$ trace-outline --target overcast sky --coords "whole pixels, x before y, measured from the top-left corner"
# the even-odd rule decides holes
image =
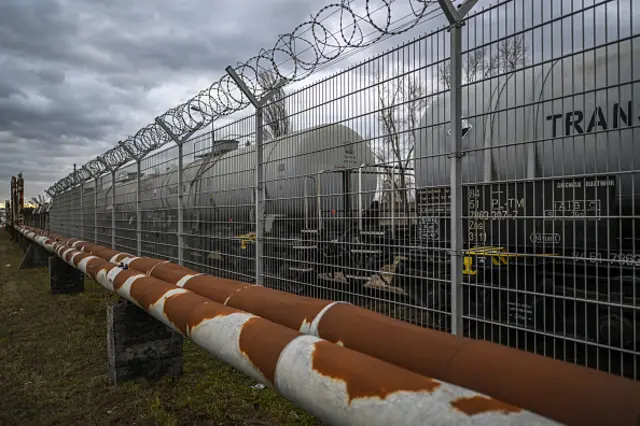
[[[273,44],[278,34],[291,30],[294,25],[305,20],[319,5],[317,1],[289,0],[256,1],[252,0],[191,0],[187,1],[167,0],[2,0],[0,4],[0,200],[7,198],[11,176],[23,171],[28,197],[38,194],[71,171],[74,161],[80,165],[111,147],[120,139],[130,135],[168,109],[184,101],[214,81],[227,66],[255,55],[259,49]]]
[[[272,47],[279,34],[290,31],[330,1],[306,0],[235,0],[231,2],[224,0],[1,0],[0,5],[0,201],[8,197],[10,177],[20,172],[24,174],[27,197],[35,196],[70,172],[75,161],[80,166],[152,121],[154,117],[189,98],[219,78],[225,67],[254,56],[260,49]]]
[[[36,195],[72,171],[74,161],[80,166],[146,125],[169,108],[182,103],[220,77],[226,66],[255,56],[259,49],[272,47],[279,34],[289,32],[331,0],[235,0],[231,2],[220,0],[0,0],[0,201],[8,197],[10,177],[20,172],[24,174],[27,198]],[[444,23],[444,18],[429,21],[409,33],[362,52],[337,65],[341,68]],[[394,12],[400,18],[407,11],[408,0],[397,0]],[[315,79],[332,70],[323,70]]]

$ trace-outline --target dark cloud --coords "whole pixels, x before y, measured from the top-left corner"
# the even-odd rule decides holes
[[[34,0],[5,0],[0,3],[0,200],[7,199],[10,177],[22,171],[26,181],[27,196],[35,196],[72,170],[74,162],[80,165],[100,154],[153,120],[157,116],[206,87],[223,73],[226,66],[252,57],[262,48],[272,46],[280,33],[288,32],[322,5],[312,1],[278,0],[259,2],[252,0],[196,0],[185,2],[166,0],[50,0],[45,2]]]

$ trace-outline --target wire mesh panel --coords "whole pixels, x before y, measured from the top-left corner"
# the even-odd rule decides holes
[[[178,260],[177,237],[178,228],[177,224],[178,216],[177,212],[178,190],[178,165],[177,148],[174,146],[146,158],[142,162],[141,168],[142,172],[142,179],[140,189],[142,237],[142,256],[160,257],[174,261]]]
[[[633,98],[637,78],[634,63],[637,29],[630,1],[586,2],[541,2],[514,0],[494,5],[467,20],[463,34],[463,153],[452,153],[450,115],[450,53],[448,33],[439,30],[267,104],[276,117],[264,125],[275,134],[265,144],[266,230],[268,286],[307,295],[345,300],[416,323],[451,332],[450,246],[450,185],[452,157],[462,155],[463,257],[462,319],[464,335],[489,340],[633,378],[638,378],[638,313],[635,240],[635,122]]]
[[[268,136],[264,146],[264,168],[266,196],[264,225],[267,238],[265,255],[266,285],[280,289],[319,298],[348,301],[407,321],[440,329],[449,329],[449,308],[443,302],[447,295],[446,261],[447,253],[446,241],[439,245],[420,240],[416,198],[417,188],[415,154],[420,122],[434,96],[445,89],[438,79],[439,67],[447,57],[448,36],[446,30],[439,30],[288,94],[283,92],[265,107],[265,132]],[[423,169],[421,186],[434,185],[435,170]]]
[[[215,275],[253,283],[255,276],[255,257],[253,244],[255,235],[254,202],[255,182],[254,178],[255,154],[253,117],[249,116],[220,126],[214,131],[208,131],[184,146],[184,170],[183,175],[185,212],[185,266]]]
[[[53,201],[50,214],[50,227],[53,232],[57,232],[61,234],[73,237],[80,238],[81,234],[80,219],[81,210],[80,209],[80,187],[75,187],[57,196]]]
[[[635,124],[633,97],[638,77],[634,67],[639,26],[633,22],[630,1],[590,2],[537,2],[517,0],[495,6],[470,18],[464,30],[462,103],[463,119],[462,197],[463,215],[463,305],[464,333],[470,337],[481,338],[633,378],[638,378],[638,311],[635,240],[635,192],[637,165],[634,152]],[[433,99],[421,125],[421,136],[416,148],[416,175],[435,175],[433,185],[426,186],[418,198],[443,205],[438,215],[432,209],[424,217],[429,239],[448,238],[450,195],[450,162],[435,155],[449,153],[449,91]],[[446,82],[449,75],[448,62],[441,67],[440,77]]]
[[[49,221],[51,231],[56,232],[61,232],[60,228],[63,226],[63,220],[62,216],[64,207],[62,206],[63,194],[57,194],[53,199],[51,204],[50,211],[50,223]]]
[[[83,192],[82,193],[82,234],[81,238],[95,243],[96,228],[95,215],[96,212],[95,195],[96,188],[94,179],[87,181],[81,186]],[[55,206],[55,200],[54,202],[54,208]]]
[[[81,222],[81,216],[82,212],[81,207],[81,191],[80,187],[74,187],[69,193],[69,211],[68,216],[70,220],[69,227],[66,234],[77,238],[81,238],[80,237],[82,233]]]
[[[115,240],[116,250],[132,253],[137,253],[137,216],[136,212],[137,196],[137,164],[135,163],[120,169],[115,174],[116,179],[114,184],[115,192],[115,206],[114,210],[115,218]]]
[[[630,377],[638,378],[638,340],[639,312],[636,275],[635,227],[637,219],[635,208],[638,165],[633,142],[636,136],[633,99],[638,79],[636,67],[639,26],[633,19],[631,0],[606,2],[579,1],[556,3],[515,1],[475,17],[470,24],[483,28],[490,21],[500,21],[494,30],[469,32],[469,56],[484,51],[505,57],[499,64],[463,89],[466,97],[463,107],[470,127],[467,140],[468,158],[464,171],[466,212],[470,253],[479,245],[491,252],[471,254],[468,258],[469,294],[467,322],[471,334]],[[480,259],[491,267],[476,268]]]
[[[96,207],[95,234],[96,243],[107,247],[111,247],[112,220],[111,218],[112,212],[111,193],[112,189],[111,184],[111,178],[110,174],[106,174],[97,178],[97,193],[93,195],[96,199]]]
[[[636,248],[638,166],[634,143],[640,118],[634,96],[638,88],[638,7],[633,0],[503,0],[468,17],[462,27],[462,86],[453,88],[452,36],[444,27],[362,61],[349,60],[342,71],[330,75],[316,68],[317,82],[278,87],[276,73],[259,68],[260,87],[275,89],[272,97],[250,114],[217,115],[202,99],[189,103],[188,121],[183,106],[169,114],[176,123],[150,126],[126,144],[130,158],[113,150],[109,158],[120,167],[114,177],[94,160],[86,169],[100,176],[55,197],[50,220],[54,231],[111,246],[114,237],[117,249],[175,261],[195,270],[317,298],[347,301],[418,325],[488,340],[632,378],[639,379],[639,314],[637,270],[640,264]],[[461,128],[452,129],[452,106],[457,92],[463,98]],[[461,133],[462,150],[455,148],[454,135]],[[455,249],[458,231],[462,232],[462,250]],[[442,18],[440,9],[432,8],[433,19]],[[456,185],[458,164],[461,168],[461,186]],[[207,116],[213,127],[201,128]],[[171,129],[185,130],[179,138]]]

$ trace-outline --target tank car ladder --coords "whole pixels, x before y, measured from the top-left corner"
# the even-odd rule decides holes
[[[321,170],[315,176],[305,176],[304,181],[304,227],[301,231],[301,239],[296,241],[292,247],[296,261],[289,268],[290,273],[305,274],[303,277],[312,282],[317,278],[324,265],[318,264],[321,260],[320,252],[321,236],[323,229],[321,186],[320,178],[323,174],[333,172],[332,170]],[[311,218],[309,200],[311,197],[308,190],[308,183],[311,179],[315,185],[315,192],[317,215],[317,228],[311,228]]]
[[[369,165],[363,162],[358,169],[358,235],[355,242],[349,244],[350,264],[355,266],[355,268],[349,268],[350,272],[345,274],[345,278],[355,283],[364,284],[371,280],[376,274],[375,264],[379,262],[379,258],[385,254],[383,248],[386,238],[386,232],[378,229],[365,229],[363,217],[364,216],[363,197],[363,169]]]
[[[300,230],[301,238],[294,241],[291,247],[293,256],[293,259],[289,262],[287,267],[289,278],[296,280],[300,280],[304,283],[308,283],[313,282],[316,274],[315,262],[317,262],[318,240],[320,233],[320,229],[313,229],[309,227],[309,206],[308,183],[309,179],[318,182],[311,176],[306,176],[304,180],[304,229]]]

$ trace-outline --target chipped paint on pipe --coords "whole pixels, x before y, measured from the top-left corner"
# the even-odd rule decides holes
[[[172,329],[190,338],[201,347],[244,373],[265,384],[265,379],[238,349],[238,341],[244,325],[253,315],[237,311],[231,312],[220,312],[215,310],[217,304],[183,289],[132,270],[126,270],[120,267],[115,267],[106,273],[98,274],[96,278],[100,284],[140,307]],[[196,320],[191,320],[185,312],[180,310],[180,300],[186,295],[190,297],[188,309],[203,315]],[[142,292],[137,296],[133,296],[137,292]],[[210,319],[202,310],[209,314]],[[120,278],[121,274],[127,276]],[[177,307],[168,306],[172,304]]]
[[[341,344],[424,375],[432,376],[494,395],[499,394],[501,399],[523,406],[534,405],[538,412],[550,413],[566,422],[578,424],[600,424],[614,417],[627,424],[638,417],[634,396],[640,392],[636,383],[570,364],[472,339],[453,339],[445,334],[413,326],[343,302],[330,302],[305,298],[262,287],[237,283],[230,285],[229,280],[206,276],[173,264],[156,266],[157,276],[166,276],[163,267],[173,267],[179,274],[168,278],[170,282],[180,282],[181,286],[211,299],[245,311],[251,312],[285,326]],[[547,380],[542,382],[534,372],[524,383],[525,372],[521,367],[514,368],[513,374],[501,374],[503,364],[495,359],[509,359],[521,365],[518,359],[527,363],[532,371],[542,371]],[[589,401],[594,410],[603,400],[607,400],[608,409],[599,411],[594,414],[588,412],[581,401]],[[471,359],[464,364],[451,364],[454,360],[467,353]],[[560,385],[549,390],[548,383],[556,382],[555,377],[564,377]],[[569,404],[565,400],[567,395],[579,396]],[[384,330],[385,339],[379,339],[379,332]],[[536,401],[531,399],[531,395],[537,395]],[[368,334],[366,330],[378,330]]]
[[[466,424],[529,425],[533,424],[546,425],[555,423],[537,415],[503,403],[484,395],[411,372],[369,356],[296,331],[251,314],[212,301],[191,291],[132,269],[125,269],[98,257],[67,246],[65,240],[50,243],[51,240],[33,240],[62,257],[69,264],[77,267],[84,262],[87,274],[105,287],[140,307],[169,327],[190,338],[204,349],[255,379],[272,387],[310,413],[333,425],[386,425],[451,424],[451,419],[461,420]],[[466,410],[465,400],[485,401],[484,409],[470,414]]]
[[[378,370],[378,374],[369,374],[380,361],[351,350],[342,348],[313,336],[304,335],[298,338],[285,348],[279,358],[278,365],[287,366],[280,370],[276,380],[277,388],[290,396],[294,404],[310,399],[316,406],[316,412],[323,413],[320,417],[331,414],[325,411],[339,409],[330,415],[339,419],[336,425],[369,424],[376,418],[376,423],[389,425],[408,424],[451,425],[468,424],[470,414],[464,409],[449,410],[454,404],[474,398],[486,401],[482,410],[474,413],[474,422],[485,425],[509,425],[516,421],[523,424],[537,425],[546,423],[539,416],[496,401],[471,391],[420,376],[399,368]],[[423,407],[444,414],[426,418],[422,410],[415,407]],[[350,412],[356,407],[362,416],[355,418]],[[330,360],[340,357],[341,361],[338,365]]]
[[[331,342],[341,342],[345,346],[421,374],[481,392],[517,406],[521,406],[567,424],[590,425],[614,424],[619,425],[637,425],[640,420],[640,383],[583,367],[480,340],[453,338],[448,334],[414,326],[349,304],[337,304],[324,314],[319,322],[316,335]]]
[[[180,282],[182,287],[215,301],[252,313],[293,329],[331,341],[426,376],[433,377],[487,394],[517,406],[525,406],[534,411],[568,424],[595,425],[610,423],[636,426],[640,420],[640,384],[601,372],[487,342],[458,337],[408,324],[344,302],[337,303],[302,297],[267,288],[200,274],[178,265],[164,264],[156,267],[150,274],[174,282]]]
[[[160,260],[145,258],[146,264],[156,265],[150,274],[170,282],[180,282],[181,286],[210,299],[260,316],[290,328],[334,342],[426,376],[433,377],[485,393],[518,406],[525,406],[532,410],[569,424],[594,425],[608,423],[636,425],[640,418],[640,384],[593,370],[483,341],[456,337],[448,334],[414,326],[346,303],[336,303],[297,296],[267,288],[201,274],[171,263],[160,264]],[[132,266],[137,258],[131,258],[127,264]],[[509,374],[505,374],[505,366],[509,366]]]

